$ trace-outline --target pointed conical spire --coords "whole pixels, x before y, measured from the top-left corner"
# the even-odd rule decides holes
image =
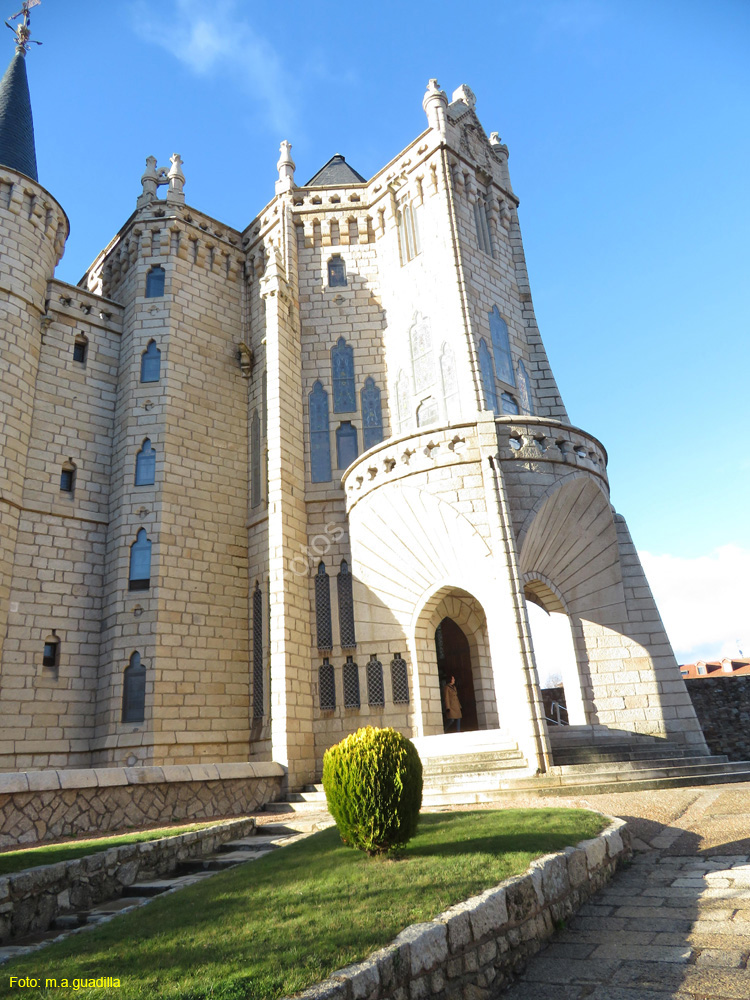
[[[18,48],[0,84],[0,164],[38,180],[33,122],[29,89],[25,63],[25,53]]]

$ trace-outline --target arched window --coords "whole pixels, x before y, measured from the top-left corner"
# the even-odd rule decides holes
[[[419,405],[417,412],[417,427],[423,427],[438,422],[439,414],[436,400],[430,396]]]
[[[60,477],[60,491],[66,493],[72,494],[75,490],[76,478],[76,465],[70,460],[62,465]]]
[[[383,707],[385,702],[382,663],[373,655],[368,663],[366,668],[367,678],[368,702],[370,706],[379,707]]]
[[[257,580],[252,598],[253,667],[252,681],[253,685],[253,717],[257,719],[264,717],[264,680],[263,639],[263,603],[262,592]]]
[[[518,404],[514,396],[505,392],[501,394],[501,399],[502,413],[509,415],[517,415],[520,413]]]
[[[489,224],[487,203],[484,196],[478,196],[474,204],[475,223],[476,227],[478,245],[481,250],[490,256],[494,256],[490,231]]]
[[[357,664],[353,662],[353,656],[347,656],[343,669],[344,704],[345,708],[360,708],[359,668]]]
[[[381,398],[381,390],[377,387],[373,378],[368,376],[360,393],[361,401],[363,436],[363,447],[365,451],[383,441],[383,424]]]
[[[340,643],[342,648],[352,648],[356,646],[356,638],[353,605],[353,586],[352,576],[347,561],[342,559],[337,580],[337,590],[340,632]]]
[[[160,378],[160,351],[157,346],[155,341],[151,340],[148,344],[146,349],[141,356],[141,368],[140,381],[143,383],[158,382]]]
[[[43,666],[50,669],[57,670],[59,666],[60,658],[60,640],[54,632],[45,639],[43,650]]]
[[[140,723],[144,721],[145,713],[145,693],[146,671],[141,662],[141,658],[139,652],[134,652],[130,658],[129,664],[125,669],[123,677],[122,712],[122,723]]]
[[[534,416],[534,412],[533,396],[531,390],[530,380],[524,364],[523,360],[519,360],[518,365],[518,386],[521,403],[521,406],[526,413]]]
[[[342,336],[331,350],[331,360],[333,383],[333,409],[334,413],[356,412],[356,398],[353,349]]]
[[[330,446],[328,396],[320,381],[316,381],[309,396],[309,416],[311,459],[311,478],[313,483],[320,482],[328,482],[332,479]]]
[[[143,528],[138,531],[135,542],[130,546],[129,590],[145,590],[150,588],[151,564],[151,554],[152,542],[148,539],[146,530]]]
[[[343,421],[339,426],[336,432],[337,460],[337,468],[341,470],[345,469],[358,458],[358,453],[357,428],[349,421]]]
[[[336,705],[335,679],[334,668],[327,658],[324,658],[322,664],[319,668],[319,703],[321,711],[330,711],[335,709]]]
[[[146,286],[146,297],[160,297],[164,295],[165,285],[165,270],[159,265],[155,265],[148,271]]]
[[[319,649],[331,650],[333,646],[332,635],[330,589],[329,576],[326,571],[325,564],[321,560],[315,578],[315,600],[317,643]]]
[[[346,264],[340,255],[335,255],[328,260],[328,281],[329,287],[343,287],[347,286]]]
[[[507,324],[500,314],[498,309],[495,305],[489,315],[489,321],[493,351],[497,376],[502,381],[510,385],[515,385]]]
[[[411,430],[413,417],[412,414],[412,397],[410,380],[407,374],[402,370],[399,374],[396,385],[396,396],[399,424],[399,433],[404,433]]]
[[[420,394],[432,385],[435,379],[432,343],[430,327],[426,319],[419,314],[415,314],[414,320],[409,332],[410,346],[416,394]]]
[[[397,222],[402,266],[412,259],[421,252],[421,246],[418,219],[415,205],[406,198],[400,203],[397,210]]]
[[[498,414],[498,404],[495,380],[495,374],[491,355],[487,346],[486,342],[483,337],[479,342],[478,355],[483,387],[485,409]]]
[[[409,704],[409,698],[408,671],[405,660],[397,653],[391,663],[391,673],[392,695],[394,704]]]
[[[75,337],[73,348],[73,360],[85,366],[87,360],[88,344],[88,339],[82,332]]]
[[[156,454],[152,446],[150,439],[146,438],[136,456],[135,473],[135,486],[153,485],[155,481]]]
[[[440,366],[443,390],[443,395],[445,402],[446,412],[449,419],[458,416],[459,404],[459,393],[454,352],[448,344],[444,342],[440,358]]]
[[[259,505],[261,501],[261,422],[257,407],[253,412],[251,423],[251,506],[255,507]]]

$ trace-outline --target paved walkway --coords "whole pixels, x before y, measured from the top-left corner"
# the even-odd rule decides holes
[[[637,854],[632,865],[617,874],[611,883],[593,898],[529,965],[522,979],[503,996],[513,1000],[750,1000],[750,783],[595,796],[566,800],[566,804],[584,805],[631,820]],[[560,804],[560,799],[546,799],[543,804]]]

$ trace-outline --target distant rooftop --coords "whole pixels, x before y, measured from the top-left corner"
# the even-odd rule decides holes
[[[738,657],[727,657],[720,661],[706,661],[700,660],[696,663],[680,665],[680,674],[685,678],[691,678],[712,676],[743,675],[750,675],[750,658]]]
[[[366,179],[350,166],[343,155],[337,153],[309,180],[305,186],[320,186],[324,187],[366,183]]]

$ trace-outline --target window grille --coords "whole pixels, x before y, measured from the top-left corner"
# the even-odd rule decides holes
[[[511,386],[515,385],[508,329],[507,324],[500,314],[498,309],[495,305],[489,315],[489,323],[497,377],[502,381]]]
[[[523,360],[519,360],[518,365],[518,388],[521,402],[521,406],[526,413],[534,416],[534,411],[533,396],[531,390],[530,380],[524,364]]]
[[[60,492],[73,493],[75,489],[76,469],[73,464],[68,464],[62,467],[60,478]]]
[[[122,714],[121,722],[126,723],[139,723],[144,721],[145,713],[145,690],[146,672],[138,652],[134,652],[130,658],[129,665],[125,668],[123,677]]]
[[[394,704],[409,704],[409,694],[408,673],[406,661],[397,653],[391,663],[391,680],[393,700]]]
[[[59,664],[60,640],[53,634],[51,637],[45,640],[43,650],[43,666],[48,668],[57,669]]]
[[[382,707],[385,703],[382,663],[373,656],[372,656],[366,667],[367,676],[368,702],[370,706]]]
[[[337,469],[342,470],[347,468],[358,458],[358,452],[357,429],[350,421],[343,421],[339,426],[336,432],[337,458]]]
[[[381,398],[381,391],[369,375],[360,394],[361,400],[363,435],[363,447],[365,451],[383,441],[383,424]]]
[[[151,340],[147,346],[146,350],[141,354],[141,370],[140,379],[141,383],[158,382],[160,378],[160,351],[156,345],[155,341]]]
[[[346,266],[344,260],[340,256],[336,255],[329,259],[328,264],[328,281],[329,287],[343,287],[347,286]]]
[[[340,337],[331,351],[331,360],[333,384],[333,413],[347,413],[356,411],[356,398],[353,347],[347,344],[344,338]]]
[[[150,269],[147,276],[146,289],[146,297],[160,297],[164,295],[165,285],[165,271],[161,266],[157,265]]]
[[[130,546],[129,590],[145,590],[150,588],[151,564],[151,554],[152,542],[148,539],[146,530],[142,528],[138,531],[135,542]]]
[[[360,708],[359,668],[357,664],[353,662],[353,658],[349,655],[343,668],[344,704],[346,708]]]
[[[136,456],[135,474],[135,478],[134,482],[135,486],[153,485],[155,481],[156,454],[149,438],[144,440],[141,448]]]
[[[325,565],[321,560],[315,578],[315,597],[317,644],[319,649],[331,650],[333,646],[332,635],[330,589],[329,576],[326,571]]]
[[[256,507],[261,503],[261,423],[259,414],[256,407],[253,412],[251,423],[251,506]]]
[[[332,479],[331,464],[329,422],[328,393],[324,390],[320,381],[316,381],[309,396],[309,414],[311,461],[311,474],[312,482],[328,482]]]
[[[482,338],[479,344],[478,354],[483,386],[485,409],[498,413],[498,404],[495,380],[495,374],[491,356],[485,340]]]
[[[334,668],[326,657],[319,669],[319,703],[321,711],[330,711],[335,709],[336,705],[335,678]]]
[[[262,592],[258,583],[256,582],[252,600],[253,663],[253,673],[252,677],[253,689],[253,717],[257,719],[264,717],[264,669],[263,646],[263,605]]]
[[[340,634],[340,643],[342,648],[352,648],[356,646],[356,640],[353,603],[353,580],[347,561],[342,559],[337,580],[337,588]]]
[[[502,413],[509,415],[515,415],[519,414],[519,407],[515,397],[510,394],[505,392],[501,394]]]

